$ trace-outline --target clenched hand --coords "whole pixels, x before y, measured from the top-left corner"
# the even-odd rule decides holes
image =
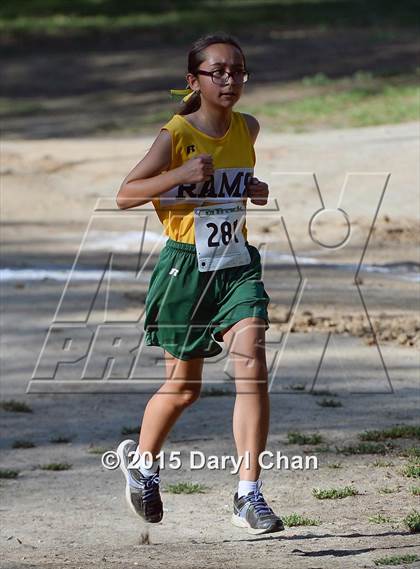
[[[258,178],[252,177],[248,183],[246,189],[246,196],[250,198],[252,203],[256,205],[266,205],[268,201],[269,189],[267,183],[258,180]]]
[[[208,181],[214,173],[214,169],[212,156],[208,154],[202,154],[186,161],[183,165],[179,167],[179,176],[183,183],[198,183],[204,181]]]

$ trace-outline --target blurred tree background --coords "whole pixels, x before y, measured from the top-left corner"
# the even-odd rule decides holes
[[[157,0],[153,2],[138,0],[16,0],[0,3],[0,38],[3,77],[0,107],[3,135],[12,138],[60,136],[103,136],[151,134],[176,110],[168,94],[170,88],[183,87],[188,49],[192,41],[202,34],[223,30],[236,36],[243,47],[252,76],[236,109],[257,114],[266,127],[275,131],[297,131],[370,125],[415,120],[418,116],[419,42],[419,3],[414,0],[235,0]]]
[[[284,27],[311,26],[334,27],[338,25],[354,27],[401,26],[415,27],[418,23],[418,2],[414,0],[402,0],[398,2],[391,0],[197,0],[157,0],[153,2],[142,0],[18,0],[3,2],[0,6],[0,19],[2,32],[7,32],[59,34],[71,31],[83,34],[90,30],[112,31],[127,29],[147,30],[152,29],[162,32],[176,32],[175,38],[195,37],[197,31],[204,31],[215,26],[220,26],[228,31],[238,33],[243,28],[279,25]]]

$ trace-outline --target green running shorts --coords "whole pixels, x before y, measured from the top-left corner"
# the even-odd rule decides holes
[[[160,346],[176,358],[183,360],[215,356],[223,351],[218,342],[222,342],[221,332],[238,321],[250,317],[258,317],[265,320],[265,330],[269,328],[268,306],[270,299],[261,280],[262,271],[260,254],[257,248],[245,241],[252,261],[246,265],[199,273],[195,245],[175,241],[168,238],[152,274],[146,299],[146,313],[144,325],[145,335],[145,344],[149,346]]]

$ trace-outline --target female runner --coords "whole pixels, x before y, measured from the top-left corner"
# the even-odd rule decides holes
[[[250,455],[249,470],[244,460],[239,472],[240,480],[233,501],[232,523],[256,534],[284,530],[282,521],[267,504],[261,492],[259,456],[266,446],[270,414],[265,347],[265,331],[270,326],[267,309],[269,298],[261,279],[261,260],[259,251],[247,241],[246,204],[248,198],[256,205],[266,205],[268,198],[268,185],[253,177],[255,161],[254,144],[259,131],[259,123],[253,116],[233,111],[248,78],[245,57],[237,40],[223,32],[199,38],[188,53],[187,89],[179,111],[161,129],[149,151],[125,178],[118,193],[117,204],[122,210],[152,202],[168,238],[153,272],[146,300],[145,337],[146,345],[163,347],[166,361],[166,381],[148,402],[144,414],[138,443],[127,439],[118,446],[120,465],[126,478],[126,497],[131,509],[148,522],[159,522],[164,514],[159,489],[159,454],[165,439],[181,413],[200,396],[203,359],[222,353],[220,342],[224,341],[234,362],[236,395],[233,417],[233,430],[238,456]]]

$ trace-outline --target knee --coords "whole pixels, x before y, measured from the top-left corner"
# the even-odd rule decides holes
[[[200,397],[201,389],[201,383],[195,382],[179,382],[168,380],[159,390],[160,395],[168,397],[172,406],[182,409],[191,405]]]
[[[179,406],[183,408],[189,407],[191,405],[199,399],[200,395],[200,390],[189,390],[187,391],[183,391],[177,394],[177,398]]]

